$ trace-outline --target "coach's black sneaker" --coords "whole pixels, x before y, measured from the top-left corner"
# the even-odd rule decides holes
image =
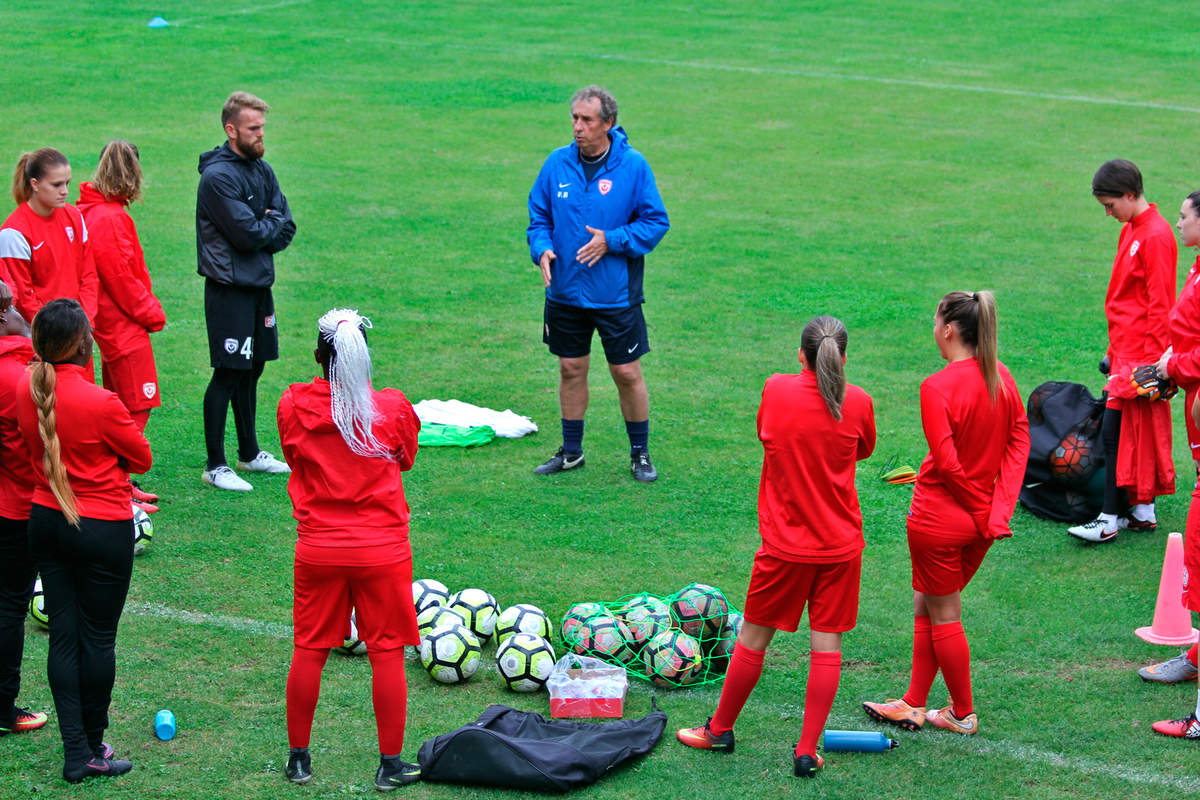
[[[656,480],[658,476],[657,471],[652,464],[647,450],[643,449],[636,452],[631,459],[631,470],[635,479],[641,482],[652,482]]]
[[[308,783],[312,779],[310,753],[307,747],[300,748],[290,748],[287,765],[284,772],[286,779],[293,783],[302,784]]]
[[[130,771],[133,766],[131,761],[97,757],[92,758],[81,764],[65,764],[63,770],[63,778],[70,783],[79,783],[89,777],[111,777],[124,774]]]
[[[569,452],[560,447],[553,456],[534,470],[534,474],[545,475],[553,474],[583,466],[585,462],[583,452]]]
[[[416,782],[421,779],[421,766],[402,761],[399,755],[391,756],[381,755],[380,765],[375,778],[375,787],[381,791],[387,791]]]

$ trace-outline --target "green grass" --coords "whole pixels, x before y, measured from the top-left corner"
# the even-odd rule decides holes
[[[1169,221],[1192,184],[1199,105],[1194,76],[1195,8],[1151,9],[1094,2],[757,2],[559,4],[282,2],[243,11],[219,3],[78,3],[65,8],[16,0],[1,15],[7,52],[0,165],[47,143],[69,154],[77,181],[90,177],[103,142],[121,136],[139,144],[148,184],[133,212],[170,324],[154,338],[165,402],[148,426],[157,462],[144,483],[164,496],[152,552],[138,561],[120,640],[110,739],[136,760],[136,772],[78,795],[189,798],[363,795],[376,758],[366,660],[330,658],[314,737],[315,784],[294,790],[279,777],[286,751],[283,690],[291,643],[271,632],[290,622],[292,524],[284,479],[260,478],[248,497],[203,490],[200,400],[209,375],[193,231],[197,154],[221,142],[218,107],[231,89],[248,88],[271,102],[266,146],[300,228],[293,246],[277,259],[282,360],[269,366],[260,388],[260,436],[274,449],[273,408],[286,383],[311,378],[315,319],[333,305],[352,305],[373,318],[377,380],[418,398],[456,398],[533,416],[542,433],[468,452],[423,450],[407,480],[417,574],[562,613],[571,602],[648,591],[665,595],[696,579],[742,597],[757,541],[755,506],[760,457],[753,419],[764,378],[794,369],[800,326],[819,312],[840,315],[851,331],[849,375],[876,398],[880,445],[858,476],[867,537],[859,627],[845,639],[846,668],[829,727],[872,728],[857,704],[902,692],[909,664],[911,618],[904,516],[911,489],[878,483],[875,470],[893,453],[916,465],[925,453],[916,403],[918,382],[941,365],[929,333],[933,304],[949,288],[995,289],[1001,311],[1001,354],[1024,392],[1050,378],[1100,384],[1094,365],[1106,346],[1102,301],[1118,229],[1089,195],[1090,175],[1107,157],[1133,158]],[[975,740],[901,732],[902,748],[884,755],[831,755],[825,775],[803,784],[791,779],[787,754],[801,727],[806,637],[779,636],[763,679],[738,725],[739,751],[724,759],[683,750],[669,731],[704,720],[716,703],[719,686],[658,694],[669,732],[653,754],[580,794],[600,798],[720,797],[758,787],[765,795],[1157,798],[1200,793],[1193,744],[1152,736],[1149,722],[1187,713],[1196,687],[1143,685],[1132,670],[1172,654],[1132,637],[1152,616],[1164,537],[1126,535],[1108,548],[1081,548],[1056,526],[1017,511],[1013,539],[996,546],[964,597],[982,734]],[[525,195],[546,153],[569,140],[568,96],[590,81],[609,86],[621,103],[620,121],[652,164],[674,227],[647,263],[652,445],[662,478],[648,488],[630,481],[615,391],[602,368],[593,373],[585,470],[547,480],[530,473],[557,445],[556,364],[540,344],[541,289],[524,244]],[[546,712],[546,697],[506,695],[490,675],[460,687],[438,687],[411,662],[407,756],[425,739],[471,720],[492,701]],[[0,741],[0,796],[61,792],[57,730]],[[1160,529],[1183,530],[1191,472],[1179,417],[1175,422],[1179,493],[1159,503]],[[29,632],[23,701],[48,708],[44,634]],[[277,626],[259,633],[153,615],[149,606],[260,620]],[[421,784],[405,791],[413,797],[509,797],[513,793]],[[168,744],[152,738],[152,714],[162,706],[175,710],[181,734]],[[651,688],[635,683],[627,712],[648,711]],[[149,31],[153,13],[180,25]]]

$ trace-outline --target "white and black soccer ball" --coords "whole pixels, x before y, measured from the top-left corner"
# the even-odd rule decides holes
[[[414,581],[412,585],[412,592],[415,609],[418,613],[430,606],[435,605],[439,606],[447,604],[450,594],[448,589],[442,582],[427,578]]]
[[[142,555],[151,544],[153,537],[153,523],[148,513],[136,505],[132,505],[133,552],[136,557]]]
[[[478,639],[470,629],[461,625],[437,627],[422,640],[420,650],[421,662],[433,679],[439,682],[451,684],[466,681],[478,670],[481,660],[481,647]]]
[[[347,655],[363,655],[367,653],[367,645],[359,638],[356,623],[356,616],[352,610],[349,622],[349,632],[342,645],[336,648],[337,651]]]
[[[468,588],[455,593],[450,597],[446,607],[463,617],[469,629],[482,641],[488,640],[494,633],[499,613],[497,602],[491,594],[483,590],[475,588]]]
[[[32,619],[42,628],[48,630],[49,628],[49,619],[45,607],[45,601],[43,588],[41,579],[39,576],[35,581],[33,593],[30,600],[29,607],[29,613]]]
[[[552,646],[546,638],[532,633],[516,633],[509,636],[498,649],[496,654],[498,671],[509,689],[519,692],[536,692],[544,686],[554,667],[556,659]]]
[[[496,641],[498,646],[510,637],[519,633],[526,633],[533,634],[548,640],[552,634],[552,627],[547,614],[536,606],[529,604],[517,604],[506,609],[499,615],[495,630]]]
[[[436,628],[457,625],[466,625],[465,619],[459,614],[446,607],[437,605],[430,605],[416,615],[419,636],[423,637]]]

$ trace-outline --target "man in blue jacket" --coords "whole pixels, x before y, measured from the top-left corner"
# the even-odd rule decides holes
[[[544,341],[560,361],[559,393],[563,436],[562,447],[534,473],[546,475],[583,466],[582,437],[588,397],[589,354],[593,332],[598,331],[619,397],[631,448],[631,470],[637,481],[650,482],[658,477],[648,452],[648,395],[639,360],[650,349],[642,310],[644,258],[665,235],[670,225],[651,170],[643,155],[629,145],[625,131],[616,125],[618,105],[610,93],[595,85],[577,91],[570,104],[575,142],[550,153],[530,192],[527,236],[532,260],[540,267],[545,290]]]
[[[223,106],[222,121],[228,141],[200,156],[196,216],[198,272],[205,277],[205,311],[213,376],[205,393],[203,409],[207,462],[201,481],[220,489],[247,492],[253,487],[228,467],[223,447],[227,411],[232,403],[238,442],[238,469],[269,474],[291,472],[286,463],[259,449],[255,427],[256,389],[266,361],[278,359],[278,336],[271,288],[275,276],[273,255],[289,246],[297,228],[272,168],[263,160],[263,131],[268,104],[247,92],[233,92]]]

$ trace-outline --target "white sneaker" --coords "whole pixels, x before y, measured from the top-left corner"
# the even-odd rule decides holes
[[[1090,522],[1069,528],[1068,533],[1074,537],[1082,540],[1097,543],[1109,542],[1116,537],[1120,530],[1127,526],[1128,521],[1125,517],[1120,517],[1110,524],[1103,519],[1098,518]]]
[[[223,490],[247,492],[252,490],[252,485],[238,476],[225,464],[211,470],[202,471],[202,482]]]
[[[247,471],[274,474],[286,474],[291,472],[290,468],[284,461],[277,459],[266,451],[260,451],[252,460],[245,462],[240,460],[236,462],[238,469]]]

